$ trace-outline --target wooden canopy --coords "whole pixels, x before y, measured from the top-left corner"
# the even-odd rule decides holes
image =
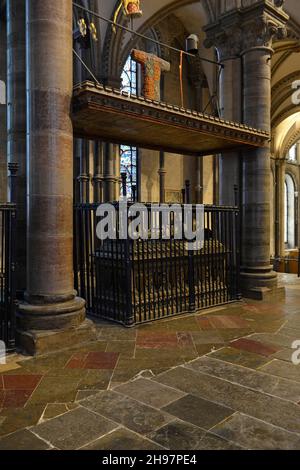
[[[104,87],[87,81],[74,88],[72,115],[75,136],[134,146],[156,150],[162,150],[178,154],[189,155],[208,155],[238,150],[265,146],[270,137],[267,132],[251,128],[238,123],[226,121],[212,116],[165,103],[148,100],[108,87]]]

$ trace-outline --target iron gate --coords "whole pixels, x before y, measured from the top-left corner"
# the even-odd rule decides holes
[[[4,342],[8,351],[14,349],[15,343],[15,293],[14,270],[14,238],[15,230],[16,208],[14,204],[0,204],[0,289],[0,340]]]
[[[164,239],[160,218],[158,239],[132,240],[119,238],[119,226],[117,227],[115,240],[100,241],[96,236],[96,225],[99,221],[96,215],[98,205],[80,204],[75,207],[74,240],[74,255],[75,287],[81,297],[86,299],[88,314],[129,325],[151,321],[169,316],[224,304],[240,299],[239,210],[233,207],[204,206],[204,247],[193,252],[187,249],[187,240],[183,237],[179,241],[173,236],[174,214],[170,217],[170,239]],[[148,212],[148,227],[151,227],[151,206],[146,204]],[[118,204],[114,204],[118,214]],[[194,215],[196,205],[192,207]]]

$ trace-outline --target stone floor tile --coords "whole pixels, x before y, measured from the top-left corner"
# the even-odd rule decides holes
[[[225,440],[220,438],[209,432],[208,432],[200,443],[199,448],[196,450],[209,450],[213,451],[222,450],[244,450],[244,448],[234,443]]]
[[[66,377],[60,377],[59,380],[55,377],[45,376],[41,381],[38,386],[33,393],[30,399],[28,404],[32,405],[37,404],[60,403],[65,403],[74,401],[76,396],[78,383],[79,382],[78,378]]]
[[[130,398],[113,391],[106,391],[108,392],[103,392],[82,402],[81,405],[122,425],[140,434],[147,434],[170,421],[171,417],[166,413],[157,410],[151,407],[138,402]]]
[[[4,390],[4,394],[2,398],[2,408],[6,409],[7,408],[20,408],[24,407],[30,398],[32,394],[32,390]]]
[[[124,451],[128,450],[163,450],[164,448],[156,443],[137,434],[129,430],[124,428],[120,428],[97,440],[89,444],[80,450],[120,450]]]
[[[119,354],[114,352],[89,352],[85,361],[84,366],[85,369],[93,369],[112,370],[114,369],[117,363],[119,356]]]
[[[234,341],[230,343],[230,347],[231,347],[258,354],[268,357],[277,352],[281,349],[283,349],[282,347],[274,346],[276,345],[266,344],[262,344],[261,342],[257,341],[247,338],[241,338],[241,339]]]
[[[290,348],[293,341],[289,338],[291,337],[286,336],[281,333],[272,334],[268,333],[256,333],[249,336],[249,339],[253,340],[258,341],[264,344],[272,344],[273,346],[277,346],[282,349],[283,348]],[[296,335],[293,339],[297,339]]]
[[[90,369],[113,370],[115,367],[119,357],[119,353],[113,352],[94,351],[92,352],[85,352],[75,353],[70,359],[66,365],[65,369]]]
[[[41,439],[36,436],[29,430],[25,429],[14,433],[0,439],[0,450],[8,451],[19,450],[25,450],[23,451],[32,450],[47,450],[51,447]]]
[[[138,330],[134,329],[123,328],[117,325],[112,327],[109,323],[108,325],[102,328],[99,337],[100,340],[110,341],[111,340],[134,340],[136,339],[137,331]]]
[[[199,326],[202,331],[212,330],[216,328],[215,327],[210,321],[210,318],[208,317],[200,317],[196,319]]]
[[[234,383],[244,386],[250,389],[295,402],[296,404],[300,399],[300,384],[295,382],[263,373],[259,371],[253,371],[241,366],[230,364],[211,357],[202,357],[186,365],[186,367],[196,371],[217,377],[225,380]]]
[[[185,395],[184,393],[157,383],[148,379],[140,378],[136,380],[120,386],[114,389],[115,391],[128,396],[132,398],[142,402],[148,405],[156,408],[160,408],[169,404],[172,402],[177,400]]]
[[[246,448],[254,450],[300,450],[300,435],[292,433],[248,416],[238,413],[229,419],[213,428],[212,432],[220,436],[221,437],[234,442]]]
[[[85,362],[87,357],[88,353],[79,352],[72,355],[72,356],[68,362],[65,367],[65,369],[84,369]]]
[[[41,381],[42,377],[41,375],[4,375],[3,378],[3,388],[6,390],[21,390],[25,391],[26,390],[31,391],[35,389],[39,383]]]
[[[181,316],[183,317],[178,317],[170,320],[164,323],[164,330],[161,331],[164,332],[166,327],[169,332],[178,332],[183,331],[189,333],[197,331],[199,331],[199,327],[198,323],[197,318],[196,316]]]
[[[282,361],[286,361],[287,362],[292,363],[292,356],[295,351],[289,348],[281,351],[279,351],[271,356],[268,361],[267,363],[269,363],[274,359],[278,359]]]
[[[225,440],[206,432],[198,427],[186,422],[175,420],[162,427],[149,435],[149,438],[166,448],[170,450],[226,450],[231,450],[239,447],[233,445]]]
[[[14,432],[23,428],[32,426],[37,424],[42,416],[45,406],[41,405],[27,406],[23,408],[9,408],[2,410],[1,414],[0,416],[5,418],[0,427],[0,435],[3,436]]]
[[[110,352],[119,353],[121,357],[125,357],[132,358],[134,357],[135,349],[135,341],[124,341],[121,340],[117,341],[112,341],[108,343],[107,347],[106,352]]]
[[[87,390],[79,390],[77,393],[76,398],[76,402],[83,400],[92,396],[93,396],[98,393],[98,390],[94,389],[94,390],[85,389]]]
[[[241,350],[229,347],[227,347],[218,350],[208,355],[209,356],[220,360],[239,365],[250,368],[255,369],[269,362],[270,359],[260,355],[246,351]]]
[[[191,333],[187,332],[177,332],[178,346],[181,348],[194,348],[194,344]]]
[[[195,346],[199,357],[216,351],[220,350],[224,348],[224,344],[220,344],[206,344],[205,345],[201,344],[196,344]]]
[[[232,415],[235,412],[231,409],[206,400],[192,395],[187,395],[163,408],[163,410],[176,417],[182,420],[193,424],[204,429],[208,429]]]
[[[66,404],[48,404],[45,409],[42,418],[42,420],[48,420],[63,414],[64,414],[71,410],[69,410]]]
[[[195,344],[197,347],[197,345],[214,344],[216,345],[225,343],[221,335],[216,331],[210,332],[212,331],[202,331],[200,332],[192,333],[192,337]]]
[[[217,315],[219,316],[214,316],[209,319],[210,323],[217,329],[239,329],[248,328],[250,323],[246,320],[237,316],[227,315]]]
[[[148,349],[163,349],[178,348],[178,339],[176,333],[171,333],[167,332],[163,333],[151,333],[151,334],[143,332],[138,332],[136,344],[137,348]]]
[[[86,408],[78,407],[78,408],[32,428],[32,431],[38,436],[50,443],[55,447],[61,450],[70,450],[77,449],[102,436],[110,432],[118,426],[115,423],[88,410]]]
[[[300,433],[300,407],[293,403],[255,391],[239,385],[230,383],[218,378],[199,373],[185,367],[178,367],[160,375],[152,379],[164,384],[178,389],[185,392],[230,408],[232,409],[265,421],[276,426],[281,427],[292,432],[296,432]]]
[[[105,390],[109,387],[110,381],[113,375],[113,370],[101,370],[93,369],[95,370],[80,371],[83,372],[81,379],[78,384],[78,389],[83,390],[87,389],[90,390],[92,389],[97,390]]]
[[[292,363],[288,364],[287,362],[276,359],[275,359],[264,366],[260,368],[261,371],[272,375],[292,380],[298,382],[300,382],[300,367],[293,364]]]

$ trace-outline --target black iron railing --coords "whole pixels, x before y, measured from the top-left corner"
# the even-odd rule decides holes
[[[0,340],[5,342],[5,344],[8,351],[14,349],[15,343],[15,283],[14,278],[15,260],[14,239],[15,229],[16,209],[14,204],[0,204],[0,288]]]
[[[227,207],[204,206],[204,243],[201,249],[192,251],[188,249],[187,241],[184,237],[175,240],[174,231],[175,216],[173,212],[170,218],[169,239],[165,239],[162,224],[162,218],[155,219],[156,229],[158,224],[158,239],[119,239],[120,229],[118,224],[116,240],[100,241],[96,235],[96,227],[100,220],[96,215],[97,205],[85,205],[76,205],[74,226],[75,234],[74,259],[75,287],[81,297],[86,300],[89,314],[119,322],[128,325],[150,321],[181,313],[194,311],[209,307],[228,303],[240,299],[239,212],[237,208]],[[150,235],[152,220],[150,205],[146,205],[148,212],[148,230]],[[197,207],[193,206],[194,219]]]

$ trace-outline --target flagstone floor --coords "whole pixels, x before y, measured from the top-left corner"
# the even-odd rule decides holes
[[[127,329],[106,323],[97,323],[98,341],[39,358],[10,357],[7,366],[0,366],[0,449],[107,449],[111,450],[166,449],[300,449],[300,367],[292,364],[292,343],[300,338],[300,281],[294,275],[284,275],[280,280],[286,287],[286,299],[260,302],[249,300],[183,317],[179,317],[131,329]]]

